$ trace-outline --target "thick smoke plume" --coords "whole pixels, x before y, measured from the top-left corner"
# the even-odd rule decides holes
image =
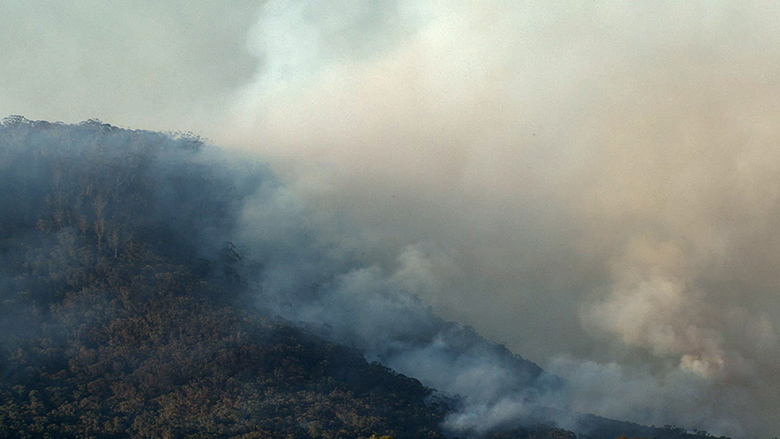
[[[426,306],[444,317],[470,325],[568,380],[573,409],[654,424],[673,423],[730,435],[775,435],[780,431],[777,328],[780,324],[777,224],[780,95],[779,6],[763,2],[676,3],[592,2],[425,1],[351,2],[273,0],[256,3],[231,2],[222,12],[200,5],[131,10],[59,6],[88,24],[77,34],[73,26],[43,26],[58,14],[41,7],[33,16],[12,6],[2,20],[30,26],[3,26],[14,38],[0,39],[11,62],[0,65],[8,85],[0,86],[1,112],[39,118],[80,120],[96,116],[116,124],[199,131],[216,141],[264,157],[288,185],[273,209],[260,204],[246,210],[244,236],[247,242],[271,242],[288,251],[266,261],[275,269],[258,282],[268,306],[303,323],[330,325],[333,337],[354,342],[401,371],[451,391],[472,395],[473,409],[452,420],[453,428],[480,430],[526,411],[525,398],[504,400],[501,365],[475,368],[465,359],[449,374],[426,370],[446,345]],[[121,19],[104,47],[90,46],[119,13],[139,20],[138,31]],[[134,47],[128,72],[116,73],[115,54]],[[269,220],[302,210],[297,225]],[[296,246],[302,229],[319,245]],[[153,13],[176,24],[172,27],[142,19]],[[417,333],[442,341],[443,345],[417,343]],[[30,52],[19,49],[22,39],[41,42]],[[200,23],[213,39],[191,32]],[[475,391],[462,383],[482,383]]]
[[[250,47],[262,62],[255,78],[240,94],[236,143],[261,146],[301,193],[335,219],[346,212],[366,227],[372,259],[402,271],[409,269],[391,258],[411,250],[436,282],[423,282],[421,297],[445,315],[468,322],[537,359],[572,382],[574,408],[645,422],[678,424],[735,435],[776,432],[775,408],[778,309],[774,296],[778,255],[772,234],[777,200],[776,101],[777,38],[770,29],[779,11],[757,5],[684,6],[620,4],[556,6],[495,1],[474,6],[467,2],[397,2],[382,11],[353,7],[333,13],[330,2],[266,3],[250,36]]]

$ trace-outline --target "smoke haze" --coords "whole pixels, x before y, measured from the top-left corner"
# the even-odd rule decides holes
[[[675,3],[588,2],[422,1],[360,2],[304,1],[228,2],[216,7],[200,2],[143,3],[134,7],[92,2],[10,2],[3,6],[0,75],[0,113],[71,122],[96,117],[114,124],[164,130],[193,130],[229,147],[266,159],[287,185],[276,202],[249,207],[244,216],[246,240],[288,249],[288,258],[271,267],[261,286],[279,312],[304,323],[327,323],[342,340],[361,333],[363,346],[390,365],[429,384],[472,396],[473,409],[452,420],[452,428],[477,429],[524,412],[523,400],[503,400],[488,390],[506,387],[500,368],[487,373],[483,363],[447,374],[426,373],[426,365],[453,360],[426,343],[412,349],[414,336],[393,327],[421,328],[432,320],[426,305],[445,318],[467,324],[568,380],[572,408],[639,422],[680,425],[728,435],[775,435],[780,431],[777,328],[780,324],[778,227],[780,110],[780,36],[776,29],[780,8],[772,2]],[[309,282],[321,283],[330,277],[321,298],[294,297]],[[301,229],[320,237],[321,246],[296,246]],[[303,222],[277,228],[292,213]],[[404,344],[397,352],[385,347],[388,340]],[[434,339],[442,328],[437,324],[427,328]]]

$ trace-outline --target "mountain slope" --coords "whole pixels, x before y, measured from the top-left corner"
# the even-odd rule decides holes
[[[239,257],[232,245],[226,243],[209,257],[204,230],[231,228],[229,193],[242,196],[240,189],[223,185],[205,165],[178,168],[180,162],[155,167],[157,162],[177,156],[184,163],[202,146],[196,138],[173,139],[153,133],[121,130],[92,121],[80,127],[15,120],[7,121],[2,132],[2,173],[6,211],[2,221],[2,383],[0,387],[0,434],[4,437],[303,437],[361,437],[375,433],[417,437],[437,437],[444,409],[430,400],[431,390],[378,364],[368,364],[359,353],[306,334],[288,324],[238,310],[235,304],[243,285],[231,265]],[[213,200],[191,198],[209,195],[209,191],[220,192]],[[118,141],[125,149],[111,149]]]
[[[430,311],[407,318],[402,313],[420,308],[377,308],[404,322],[424,321],[396,332],[389,346],[376,349],[379,359],[406,363],[437,358],[431,374],[447,375],[450,367],[461,367],[467,375],[480,355],[494,359],[495,375],[508,374],[504,394],[513,394],[511,402],[535,407],[524,418],[510,417],[482,431],[451,429],[452,419],[471,415],[468,395],[445,398],[411,378],[364,359],[361,352],[324,339],[260,310],[256,300],[271,300],[248,279],[268,277],[265,261],[246,259],[236,242],[244,205],[249,197],[271,204],[277,184],[263,166],[236,162],[205,146],[197,136],[124,130],[92,120],[76,126],[10,117],[0,127],[0,277],[0,436],[11,438],[40,437],[368,437],[374,434],[409,438],[442,437],[447,434],[486,435],[495,437],[572,438],[575,433],[552,427],[555,416],[546,416],[534,400],[542,391],[563,385],[532,363],[458,325],[430,316]],[[592,417],[582,417],[578,431],[594,438],[612,438],[620,434],[674,438],[686,432],[672,429],[654,429]],[[310,328],[327,337],[328,327]],[[323,286],[312,286],[313,295],[322,294]]]
[[[243,314],[230,307],[216,307],[207,302],[177,295],[174,291],[149,300],[144,307],[131,311],[120,306],[111,310],[115,315],[101,324],[86,324],[75,330],[68,323],[74,319],[85,321],[94,310],[90,303],[107,299],[89,293],[75,294],[54,314],[39,337],[22,343],[6,362],[0,394],[5,402],[0,408],[0,435],[7,438],[46,435],[53,437],[360,437],[378,433],[409,437],[442,437],[437,431],[444,411],[438,406],[427,402],[431,392],[415,380],[400,376],[377,364],[367,364],[358,353],[306,335],[287,325]]]

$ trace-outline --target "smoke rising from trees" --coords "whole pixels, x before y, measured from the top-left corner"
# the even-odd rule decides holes
[[[573,408],[655,424],[673,423],[728,434],[776,434],[778,327],[776,224],[777,182],[778,58],[777,5],[762,2],[550,4],[530,2],[395,1],[369,7],[359,2],[231,2],[222,13],[203,5],[145,6],[138,12],[85,5],[59,6],[86,23],[82,31],[60,25],[41,31],[58,13],[44,8],[23,11],[11,4],[5,21],[26,17],[30,26],[4,26],[10,62],[0,67],[11,81],[0,89],[2,113],[75,121],[96,117],[117,124],[171,130],[188,129],[267,160],[287,186],[272,210],[258,204],[244,212],[246,242],[276,239],[298,265],[294,270],[282,259],[261,283],[276,308],[303,322],[330,323],[335,334],[349,339],[349,327],[370,328],[372,311],[403,309],[395,289],[417,294],[420,313],[429,305],[440,315],[472,326],[569,381]],[[331,285],[321,299],[301,308],[283,302],[306,284]],[[263,220],[306,209],[296,224],[266,231]],[[304,250],[296,246],[293,230],[310,230],[322,244]],[[115,53],[132,46],[128,70],[118,74]],[[395,356],[398,368],[421,364],[411,357]],[[106,33],[113,36],[98,48],[88,42]],[[119,17],[134,17],[143,24],[132,29]],[[32,52],[18,50],[20,40],[34,41]],[[388,341],[364,333],[365,343]],[[102,27],[118,20],[111,33]]]

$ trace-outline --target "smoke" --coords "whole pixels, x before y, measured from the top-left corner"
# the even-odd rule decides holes
[[[574,408],[642,422],[673,423],[728,434],[769,434],[779,427],[772,418],[778,310],[772,299],[777,281],[772,233],[777,199],[775,139],[777,44],[770,22],[780,11],[762,5],[572,4],[429,2],[398,2],[378,8],[332,8],[330,2],[266,3],[250,35],[250,47],[261,63],[253,81],[241,91],[227,140],[238,145],[258,146],[294,188],[327,217],[346,215],[364,227],[365,251],[381,266],[394,267],[394,258],[417,246],[430,249],[433,259],[424,263],[435,282],[424,282],[418,296],[445,316],[471,324],[546,365],[572,383]],[[488,422],[476,407],[452,424]],[[425,370],[419,364],[403,372]]]
[[[572,408],[640,422],[680,425],[729,435],[776,435],[780,424],[773,411],[778,405],[778,284],[778,138],[778,5],[760,2],[677,3],[593,2],[424,1],[350,2],[272,0],[259,3],[234,2],[215,11],[204,4],[133,9],[63,6],[53,12],[46,6],[24,16],[18,4],[9,5],[3,50],[12,61],[1,66],[10,82],[0,88],[0,112],[78,121],[89,117],[158,129],[189,129],[267,160],[287,185],[272,203],[256,203],[245,210],[244,234],[268,269],[258,284],[267,306],[302,323],[330,325],[332,336],[361,346],[384,362],[429,384],[469,396],[471,404],[449,423],[452,428],[480,431],[528,411],[527,397],[510,398],[502,361],[489,356],[475,367],[478,350],[462,346],[455,351],[474,354],[453,358],[445,350],[455,340],[433,313],[471,326],[568,380]],[[86,21],[81,34],[55,17],[63,10]]]
[[[469,328],[441,319],[416,294],[443,295],[434,266],[449,263],[445,255],[436,255],[422,245],[406,247],[390,267],[365,256],[365,247],[359,231],[349,227],[350,233],[357,234],[353,241],[337,238],[330,221],[324,222],[285,188],[275,188],[272,196],[263,195],[245,207],[243,220],[244,232],[236,241],[242,243],[246,258],[262,266],[262,275],[250,279],[250,290],[258,293],[257,301],[260,308],[298,323],[329,339],[357,347],[372,361],[378,361],[442,391],[444,397],[455,397],[461,405],[446,421],[445,428],[459,434],[479,434],[508,425],[515,425],[530,415],[544,420],[542,411],[550,407],[561,409],[565,403],[565,393],[559,379],[544,372],[537,366],[513,354],[504,346],[489,342]]]

